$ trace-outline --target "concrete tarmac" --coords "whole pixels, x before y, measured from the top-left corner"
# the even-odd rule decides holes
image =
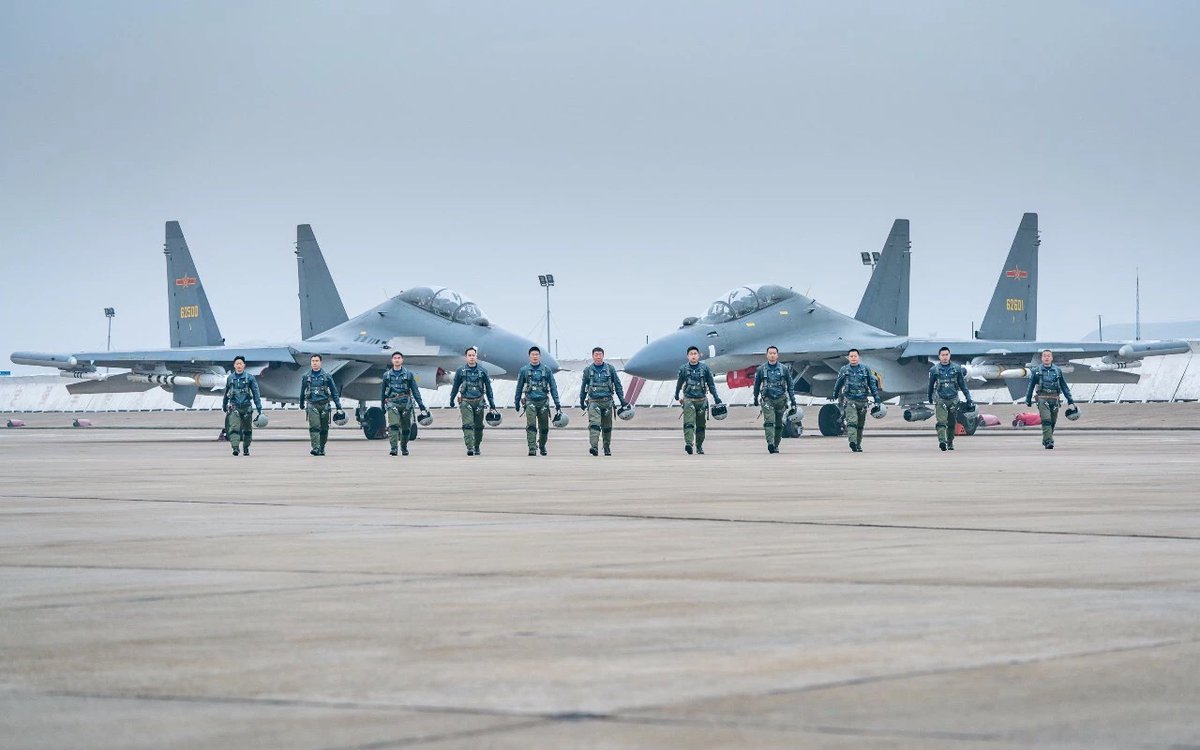
[[[1197,431],[1069,432],[1048,452],[1033,429],[960,438],[955,453],[938,452],[933,434],[868,436],[859,455],[835,438],[789,439],[776,457],[750,429],[712,434],[705,456],[686,456],[677,430],[623,430],[617,425],[613,458],[587,456],[584,431],[553,434],[548,457],[527,458],[521,431],[489,431],[482,456],[469,459],[453,431],[427,431],[405,459],[349,429],[336,432],[325,458],[311,457],[301,430],[258,430],[251,457],[233,458],[210,430],[0,430],[0,748],[658,748],[853,748],[1200,747],[1200,437]]]

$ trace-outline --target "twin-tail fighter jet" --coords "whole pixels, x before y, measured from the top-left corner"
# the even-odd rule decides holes
[[[166,222],[164,253],[166,257],[170,348],[123,351],[56,353],[18,352],[11,355],[13,363],[57,368],[63,376],[81,381],[67,386],[72,393],[141,392],[157,386],[170,391],[178,404],[191,407],[198,393],[222,391],[233,356],[245,356],[248,370],[256,376],[264,401],[297,402],[302,378],[314,353],[322,356],[324,369],[332,374],[343,395],[359,401],[356,418],[369,440],[386,436],[385,414],[378,406],[365,406],[379,399],[381,376],[394,351],[400,351],[421,388],[434,389],[449,382],[467,346],[477,346],[480,363],[493,378],[515,379],[534,342],[493,325],[475,303],[447,287],[414,286],[355,317],[348,316],[310,225],[298,225],[296,242],[302,339],[273,346],[226,347],[179,223]],[[557,362],[546,352],[542,361],[557,371]],[[127,372],[108,374],[98,368],[125,368]]]
[[[1024,214],[980,328],[970,340],[918,338],[908,335],[909,287],[911,252],[908,220],[895,220],[856,315],[852,318],[778,283],[739,287],[714,302],[703,317],[686,317],[680,329],[648,344],[625,362],[625,373],[650,380],[673,380],[689,346],[697,346],[709,367],[725,374],[730,388],[752,385],[754,368],[763,361],[767,346],[778,346],[781,361],[792,365],[796,392],[821,397],[831,396],[837,373],[850,347],[860,350],[862,361],[874,371],[884,398],[898,398],[908,422],[929,419],[933,413],[925,402],[928,372],[942,345],[950,347],[953,359],[965,366],[969,379],[987,384],[1002,382],[1016,399],[1024,396],[1031,370],[1043,349],[1051,349],[1072,383],[1137,383],[1139,375],[1129,370],[1139,367],[1143,358],[1188,352],[1191,346],[1185,340],[1108,342],[1044,341],[1036,339],[1038,250],[1040,245],[1037,213]],[[839,435],[845,427],[837,404],[826,404],[819,411],[818,424],[822,435]]]

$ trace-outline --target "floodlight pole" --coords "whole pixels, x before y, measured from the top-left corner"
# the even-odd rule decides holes
[[[106,351],[111,351],[111,338],[112,322],[115,315],[115,308],[108,307],[103,309],[107,319],[107,336]]]
[[[552,274],[547,274],[543,275],[539,275],[539,282],[546,292],[546,316],[547,338],[547,353],[551,353],[553,341],[551,335],[551,319],[550,296],[550,289],[555,283],[554,278]]]

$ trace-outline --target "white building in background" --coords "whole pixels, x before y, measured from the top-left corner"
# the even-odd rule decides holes
[[[119,393],[70,395],[65,386],[75,381],[54,375],[0,377],[0,413],[54,412],[161,411],[184,409],[173,401],[170,393],[158,387],[139,393]],[[1079,402],[1164,402],[1200,400],[1200,361],[1191,353],[1146,359],[1138,371],[1141,375],[1140,383],[1127,385],[1071,384],[1073,394]],[[583,361],[565,361],[560,364],[568,369],[556,374],[562,405],[569,407],[578,405],[582,369],[587,363]],[[672,402],[675,382],[644,382],[637,399],[638,406],[669,406]],[[975,388],[972,383],[975,400],[982,404],[1007,404],[1015,402],[1006,388]],[[721,383],[717,388],[730,405],[749,405],[752,398],[751,388],[729,389]],[[498,406],[512,406],[515,382],[496,380],[493,384]],[[433,391],[423,390],[424,401],[431,408],[448,406],[449,386]],[[209,395],[202,392],[192,408],[218,410],[221,406],[221,392]],[[822,404],[825,398],[800,397],[801,404]],[[630,376],[621,374],[626,390],[630,387]],[[620,369],[621,360],[611,360]]]

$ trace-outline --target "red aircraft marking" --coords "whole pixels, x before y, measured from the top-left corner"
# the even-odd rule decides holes
[[[177,286],[188,287],[197,285],[198,281],[197,277],[185,276],[184,277],[175,279],[175,285]]]
[[[1005,272],[1006,277],[1013,279],[1025,279],[1029,277],[1029,272],[1021,269],[1020,270],[1019,266]]]

